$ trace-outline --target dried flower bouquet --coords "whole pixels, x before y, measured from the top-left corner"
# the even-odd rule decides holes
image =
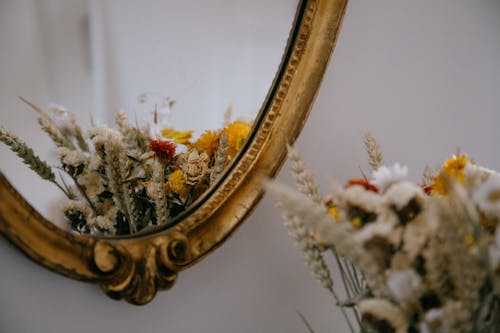
[[[92,125],[88,131],[84,131],[73,114],[60,107],[55,108],[51,114],[26,100],[22,100],[38,113],[38,121],[43,131],[48,134],[56,146],[60,164],[57,168],[65,173],[72,182],[69,186],[62,175],[57,179],[53,167],[41,159],[19,138],[0,126],[0,139],[43,179],[50,181],[60,188],[68,199],[64,208],[64,212],[72,229],[80,233],[106,236],[134,234],[150,226],[168,224],[171,219],[184,211],[212,185],[216,182],[230,161],[241,148],[250,132],[251,125],[243,120],[230,121],[230,112],[226,114],[225,126],[219,130],[207,130],[195,141],[191,141],[193,131],[179,131],[166,125],[166,115],[155,110],[153,121],[142,126],[131,124],[123,111],[115,115],[116,128]]]
[[[290,234],[297,242],[313,274],[335,298],[346,319],[351,332],[400,332],[443,333],[498,332],[500,328],[499,319],[500,271],[500,233],[497,229],[500,218],[500,174],[477,165],[465,155],[457,154],[443,164],[442,168],[434,174],[427,167],[421,184],[407,181],[407,168],[397,163],[391,166],[384,165],[381,152],[372,136],[366,135],[365,143],[373,173],[371,178],[351,179],[344,187],[334,186],[333,193],[326,198],[321,196],[311,174],[296,151],[290,148],[289,157],[300,193],[275,183],[268,184],[268,189],[279,199]],[[341,275],[347,299],[340,300],[323,255],[326,250],[333,253]]]

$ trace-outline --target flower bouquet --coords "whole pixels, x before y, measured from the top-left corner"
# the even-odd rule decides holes
[[[19,156],[26,164],[42,178],[51,182],[60,188],[67,198],[64,208],[64,213],[72,229],[78,233],[108,236],[133,234],[151,226],[168,224],[171,219],[184,211],[210,187],[215,183],[228,164],[241,148],[250,132],[251,126],[247,121],[230,121],[230,112],[226,114],[224,128],[217,130],[207,130],[196,140],[192,140],[193,131],[180,131],[168,126],[166,119],[168,114],[155,109],[152,120],[141,126],[130,123],[124,111],[115,115],[116,128],[92,124],[88,131],[84,131],[73,114],[58,105],[50,114],[27,100],[21,99],[38,113],[38,121],[43,131],[49,135],[57,148],[60,165],[54,168],[41,159],[19,138],[0,126],[0,140]],[[59,177],[55,175],[54,169],[60,170]]]
[[[454,155],[436,173],[426,168],[421,184],[407,181],[407,168],[397,163],[391,166],[384,165],[379,147],[371,135],[366,135],[365,144],[373,172],[371,178],[352,179],[344,186],[335,185],[330,196],[325,198],[321,196],[309,170],[305,166],[297,152],[290,148],[289,157],[298,186],[298,192],[272,182],[267,188],[279,199],[289,231],[303,252],[310,269],[325,288],[331,292],[344,315],[351,332],[402,333],[406,332],[443,333],[498,332],[500,328],[499,317],[500,271],[500,233],[497,229],[500,218],[500,174],[480,166],[463,154]],[[336,260],[342,278],[346,300],[339,297],[323,255],[325,251],[330,251]]]

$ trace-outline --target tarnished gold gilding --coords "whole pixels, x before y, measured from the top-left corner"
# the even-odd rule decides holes
[[[61,229],[45,219],[13,188],[4,175],[0,173],[0,232],[30,258],[49,269],[72,278],[97,283],[111,298],[124,299],[133,304],[145,304],[152,300],[158,290],[170,289],[177,278],[178,273],[202,259],[223,243],[250,212],[262,196],[262,177],[273,177],[282,164],[286,154],[286,144],[294,141],[303,126],[319,87],[338,35],[348,0],[304,0],[299,6],[287,49],[281,66],[250,136],[242,151],[216,187],[193,211],[169,229],[150,234],[128,238],[104,239],[72,234]]]

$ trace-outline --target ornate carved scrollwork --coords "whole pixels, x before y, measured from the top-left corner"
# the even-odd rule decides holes
[[[115,299],[125,298],[128,302],[139,305],[148,303],[155,295],[156,291],[170,289],[176,281],[178,273],[190,259],[189,242],[186,236],[179,233],[172,233],[151,239],[148,243],[133,244],[133,241],[125,246],[119,242],[112,242],[105,240],[98,240],[94,245],[90,265],[101,278],[99,283],[104,292],[109,296]]]

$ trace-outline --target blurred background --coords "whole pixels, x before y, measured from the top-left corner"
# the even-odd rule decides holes
[[[454,0],[406,2],[393,0],[368,1],[351,0],[339,40],[311,114],[297,143],[297,147],[313,171],[326,195],[332,180],[342,183],[368,169],[362,143],[363,136],[368,130],[377,138],[389,163],[398,161],[409,166],[411,179],[418,180],[425,165],[438,166],[458,149],[467,153],[479,163],[494,169],[500,169],[500,130],[500,2],[496,0]],[[64,278],[32,263],[6,241],[0,241],[0,332],[200,332],[308,332],[296,312],[302,312],[317,332],[346,332],[347,328],[331,297],[311,277],[292,241],[287,234],[273,199],[266,195],[252,214],[225,244],[205,260],[183,273],[172,290],[159,293],[152,303],[141,308],[109,299],[95,286]],[[120,85],[131,86],[115,96],[107,92],[100,97],[107,99],[102,110],[114,108],[114,102],[131,103],[149,83],[138,75],[121,67],[113,70]],[[34,132],[36,124],[31,113],[22,109],[5,117],[5,110],[14,110],[11,104],[1,104],[2,123],[7,119],[21,119],[6,124],[23,135]],[[0,65],[12,49],[5,41],[3,24],[17,17],[4,9],[18,3],[29,5],[29,1],[0,0]],[[220,16],[219,23],[231,18],[235,10],[230,6],[233,2],[220,0],[211,5],[198,3],[189,13],[202,17],[209,8]],[[19,95],[26,86],[3,80],[11,69],[3,64],[0,81],[1,103],[7,100],[5,93]],[[19,15],[16,43],[31,45],[41,42],[26,32],[31,21]],[[1,154],[1,170],[13,170],[12,177],[24,175],[18,163],[12,166],[13,155]],[[239,21],[245,18],[250,26],[261,27],[264,21],[261,16],[242,13]],[[15,53],[24,66],[32,66],[33,60],[27,51]],[[211,74],[201,70],[194,57],[184,60],[194,67],[202,80]],[[286,163],[277,180],[287,184],[293,183]],[[59,104],[71,104],[71,91],[65,92],[61,86]],[[274,11],[269,2],[261,1],[257,7],[264,13]],[[47,145],[35,137],[27,139],[41,150]],[[230,94],[235,102],[245,90],[237,89]],[[121,43],[133,42],[134,32],[128,32]],[[290,14],[295,4],[277,1],[282,4]],[[41,95],[31,97],[46,103],[54,102]],[[25,126],[33,122],[33,131],[19,132]],[[43,185],[32,182],[26,185],[25,190]],[[275,42],[284,45],[283,37],[275,36]],[[114,44],[107,52],[115,52],[121,48]],[[189,92],[193,87],[183,86],[172,84]],[[26,15],[27,8],[22,8],[16,13]],[[271,70],[273,74],[279,59],[279,54]],[[224,109],[226,102],[223,97],[219,105]],[[208,47],[206,39],[201,45],[204,50]],[[173,99],[182,90],[170,93]],[[139,71],[155,71],[153,66]],[[112,12],[126,8],[119,5]],[[264,35],[255,34],[259,41]],[[96,107],[89,104],[83,109]]]

